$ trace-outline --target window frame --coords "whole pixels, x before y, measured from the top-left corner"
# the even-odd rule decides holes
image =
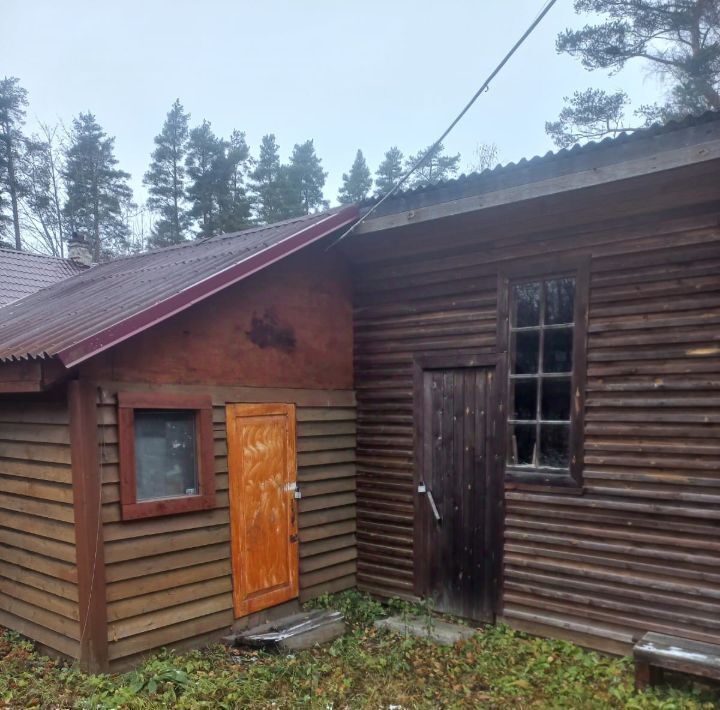
[[[120,489],[120,500],[122,520],[131,520],[192,512],[214,508],[216,504],[212,415],[212,398],[206,395],[178,394],[155,392],[119,392],[118,397],[118,422]],[[182,496],[137,501],[134,413],[136,409],[147,410],[190,410],[195,412],[196,460],[199,494]]]
[[[505,483],[512,485],[546,486],[582,489],[583,477],[585,392],[587,376],[587,331],[589,296],[590,256],[578,256],[529,260],[503,268],[498,275],[498,350],[501,369],[500,402],[499,411],[502,436],[502,457]],[[571,401],[569,431],[569,449],[570,465],[565,473],[556,468],[530,467],[526,465],[514,465],[507,462],[508,425],[511,406],[510,397],[510,382],[511,332],[510,327],[511,289],[515,284],[534,281],[543,281],[572,276],[575,280],[575,292],[573,338],[573,354],[571,384]]]

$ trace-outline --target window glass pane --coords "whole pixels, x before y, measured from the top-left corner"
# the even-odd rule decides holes
[[[526,331],[513,333],[513,356],[511,365],[513,374],[534,374],[538,372],[539,354],[539,331]]]
[[[511,424],[509,427],[509,436],[510,444],[508,454],[508,459],[509,463],[517,465],[532,465],[534,460],[534,455],[536,443],[536,426],[533,424]]]
[[[514,309],[513,326],[518,327],[536,326],[539,324],[540,312],[540,283],[523,283],[514,286]]]
[[[511,382],[511,401],[513,405],[512,418],[524,420],[536,420],[537,416],[537,393],[538,383],[537,379],[521,380],[513,379]]]
[[[574,318],[575,281],[573,278],[562,278],[550,280],[545,282],[545,313],[544,324],[553,324],[572,323]]]
[[[571,408],[571,379],[562,377],[564,378],[543,378],[541,388],[541,418],[544,420],[560,420],[569,421]]]
[[[547,425],[543,424],[540,430],[540,441],[539,464],[541,466],[560,468],[568,468],[569,464],[569,425],[561,424],[553,424]]]
[[[195,427],[195,412],[187,410],[135,410],[134,415],[137,501],[198,494],[196,442]]]
[[[561,328],[559,329],[544,329],[543,354],[543,372],[549,373],[572,372],[573,345],[573,328]]]

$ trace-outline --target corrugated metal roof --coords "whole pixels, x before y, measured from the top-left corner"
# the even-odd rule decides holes
[[[344,226],[356,219],[358,212],[356,206],[351,206],[190,243],[148,252],[99,265],[0,309],[0,361],[57,356],[66,367],[76,364],[178,312]]]
[[[25,297],[59,281],[75,275],[83,271],[84,267],[70,260],[18,251],[0,247],[0,308]]]
[[[466,196],[475,195],[502,188],[528,183],[540,178],[573,173],[578,170],[577,163],[592,159],[594,168],[606,162],[611,163],[626,159],[634,153],[652,154],[664,143],[683,133],[689,134],[688,143],[699,142],[706,135],[716,135],[720,124],[720,111],[707,111],[699,115],[690,115],[680,120],[654,125],[601,140],[590,142],[505,164],[468,174],[432,185],[399,191],[374,212],[374,217],[403,211],[430,204],[436,204]],[[370,208],[378,199],[371,199],[361,204],[361,208]]]

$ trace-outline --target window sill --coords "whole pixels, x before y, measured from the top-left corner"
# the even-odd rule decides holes
[[[575,494],[583,492],[583,486],[568,472],[558,472],[551,470],[531,469],[507,466],[505,470],[505,487],[510,489],[530,487],[535,490],[539,487],[553,489],[560,489],[566,492]]]
[[[211,509],[216,505],[215,494],[153,500],[122,505],[122,520],[130,520],[179,514]]]

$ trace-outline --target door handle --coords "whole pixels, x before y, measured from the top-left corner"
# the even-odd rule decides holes
[[[425,494],[430,505],[435,521],[439,524],[441,523],[442,519],[433,497],[431,490],[422,482],[418,487],[418,494]]]

